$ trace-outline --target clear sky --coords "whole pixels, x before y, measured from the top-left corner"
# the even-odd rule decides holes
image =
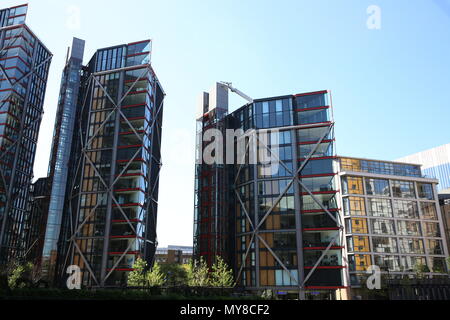
[[[332,90],[338,154],[343,155],[390,160],[449,142],[450,42],[450,0],[293,0],[289,1],[243,0],[178,0],[127,0],[29,0],[28,24],[54,54],[45,104],[45,114],[41,127],[35,167],[35,178],[46,176],[61,74],[67,50],[74,35],[87,41],[85,61],[91,57],[95,49],[150,38],[154,40],[152,62],[166,92],[163,129],[163,169],[161,175],[158,233],[160,245],[192,245],[195,122],[197,97],[216,81],[231,81],[238,88],[254,98],[259,98],[327,89]],[[381,10],[381,29],[368,29],[367,7],[377,5]],[[1,0],[1,8],[22,4],[20,0]],[[232,111],[244,103],[240,98],[231,97]]]

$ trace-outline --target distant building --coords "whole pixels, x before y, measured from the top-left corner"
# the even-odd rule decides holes
[[[157,248],[155,256],[155,262],[158,262],[160,264],[169,264],[173,263],[182,264],[186,264],[190,263],[192,259],[193,249],[192,247],[184,246],[174,246],[170,245],[166,248]]]
[[[414,154],[398,159],[399,162],[414,163],[422,165],[422,172],[428,177],[439,179],[439,183],[437,189],[439,193],[446,191],[450,192],[450,143],[445,145],[444,145]]]

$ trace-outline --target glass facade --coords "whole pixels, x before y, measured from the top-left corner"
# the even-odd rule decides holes
[[[328,288],[332,290],[342,286],[342,245],[340,236],[336,180],[334,138],[328,91],[314,93],[257,100],[222,118],[214,118],[211,112],[199,119],[199,135],[212,126],[222,129],[272,129],[267,142],[267,147],[275,151],[278,156],[271,165],[279,168],[275,173],[262,164],[248,165],[208,166],[204,164],[197,166],[196,200],[194,244],[196,257],[203,257],[211,264],[213,253],[223,255],[234,265],[235,275],[240,286],[250,288],[290,287],[297,291],[300,285],[306,288]],[[215,227],[219,234],[210,232],[211,225],[207,219],[212,216],[227,219]],[[213,199],[209,188],[215,189],[218,181],[225,192],[218,191]],[[223,206],[225,212],[218,213],[217,198],[231,206]],[[229,246],[223,245],[220,252],[216,246],[222,239],[228,239]],[[234,217],[228,212],[237,212]],[[199,149],[204,150],[204,144]],[[211,176],[217,177],[214,181]]]
[[[406,272],[413,273],[417,264],[427,265],[433,273],[441,273],[446,267],[440,262],[445,255],[438,217],[438,204],[434,196],[434,182],[425,182],[421,175],[420,167],[412,165],[350,158],[340,158],[341,184],[343,192],[342,199],[343,214],[345,221],[345,228],[351,285],[360,285],[361,272],[366,270],[372,263],[381,267],[382,271],[401,274]]]
[[[160,154],[164,92],[150,64],[151,41],[147,40],[98,50],[86,67],[82,65],[84,44],[82,40],[75,39],[71,54],[64,71],[54,133],[49,175],[52,185],[44,245],[42,251],[43,275],[55,280],[64,285],[67,265],[78,265],[82,272],[82,285],[87,287],[98,286],[119,286],[126,283],[128,272],[132,271],[135,259],[140,256],[151,266],[156,248],[156,230],[159,172],[161,167]]]
[[[4,263],[13,257],[18,258],[25,252],[28,244],[24,228],[29,228],[31,218],[27,213],[33,174],[32,170],[34,163],[37,139],[42,115],[49,67],[51,62],[52,54],[25,24],[27,5],[0,10],[0,140],[0,203],[0,264]]]

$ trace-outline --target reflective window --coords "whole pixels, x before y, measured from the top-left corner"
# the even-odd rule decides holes
[[[315,94],[298,96],[295,98],[296,106],[297,109],[301,109],[312,108],[316,107],[327,106],[329,105],[328,100],[328,95],[323,93],[321,94]]]
[[[380,253],[396,253],[398,252],[397,245],[397,241],[395,238],[383,237],[373,237],[372,239],[373,247],[373,251]]]
[[[416,201],[398,200],[394,200],[394,215],[397,217],[402,218],[415,219],[419,219],[418,207]]]
[[[430,257],[430,268],[432,272],[441,273],[446,273],[447,271],[446,263],[445,258],[434,257]]]
[[[407,272],[411,272],[416,271],[417,266],[422,265],[427,265],[425,257],[409,256],[402,256],[401,258],[401,262],[403,270],[403,271]]]
[[[354,236],[350,237],[347,237],[347,250],[351,252],[370,252],[370,248],[369,237],[367,236]]]
[[[414,183],[409,181],[401,181],[393,180],[392,183],[393,196],[395,197],[402,198],[415,198],[415,194]]]
[[[344,211],[345,215],[355,215],[364,216],[366,215],[365,204],[364,198],[356,197],[348,197],[343,199]]]
[[[425,254],[423,241],[420,239],[403,238],[399,238],[399,245],[400,251],[401,253],[410,254]]]
[[[362,195],[364,194],[363,185],[363,179],[360,177],[352,177],[348,176],[350,177],[344,177],[343,176],[342,181],[344,192],[344,194],[357,194]]]
[[[432,184],[422,183],[417,183],[418,195],[418,197],[423,199],[434,200],[433,189],[433,188]]]
[[[368,267],[372,265],[372,260],[370,255],[363,255],[358,254],[354,255],[350,255],[348,256],[349,262],[349,267],[350,271],[366,271]]]
[[[396,272],[401,271],[400,260],[398,256],[393,256],[389,255],[383,256],[385,255],[375,255],[374,258],[374,263],[381,268],[381,271],[385,271]]]
[[[361,218],[352,218],[346,220],[346,229],[348,233],[369,234],[368,230],[367,219]]]
[[[399,235],[414,236],[420,236],[421,234],[420,227],[419,223],[415,221],[410,221],[400,220],[398,221],[397,222],[397,231]]]
[[[420,206],[423,220],[424,219],[431,220],[437,220],[437,215],[436,204],[433,202],[420,202]]]
[[[392,220],[378,219],[371,219],[371,225],[372,233],[377,234],[395,235],[395,230],[394,223]]]
[[[366,194],[371,195],[390,196],[390,191],[389,182],[388,180],[380,179],[376,179],[366,178]]]
[[[392,209],[391,200],[385,199],[368,199],[369,204],[369,211],[371,216],[376,217],[392,217]]]
[[[440,232],[439,225],[438,223],[428,222],[424,222],[423,225],[424,231],[423,229],[424,235],[424,236],[431,237],[439,237],[441,236]]]
[[[440,255],[444,254],[442,242],[441,240],[427,239],[426,242],[427,247],[429,254],[436,255]]]

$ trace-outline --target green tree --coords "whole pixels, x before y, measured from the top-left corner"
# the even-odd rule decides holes
[[[211,278],[211,285],[217,287],[230,287],[234,286],[233,272],[232,271],[228,266],[224,260],[220,256],[218,256],[215,263],[212,267]]]
[[[135,287],[142,287],[147,285],[147,264],[143,259],[139,258],[134,262],[133,267],[134,270],[129,273],[127,282],[128,286]]]
[[[149,286],[161,286],[163,285],[165,281],[164,279],[165,277],[161,270],[161,266],[157,263],[155,263],[152,269],[147,274],[146,278]]]
[[[209,271],[208,267],[205,261],[201,258],[199,259],[201,260],[194,260],[190,266],[187,271],[188,284],[189,286],[200,287],[206,287],[210,285]]]
[[[165,276],[166,284],[174,286],[183,286],[187,284],[188,282],[188,277],[186,268],[182,265],[177,263],[170,263],[172,264],[167,264],[161,265],[161,271],[164,275]]]
[[[19,264],[14,267],[13,267],[8,276],[8,284],[9,288],[13,289],[18,288],[23,288],[30,284],[32,282],[31,279],[31,274],[33,267],[33,265],[30,261],[29,263],[23,264]]]

